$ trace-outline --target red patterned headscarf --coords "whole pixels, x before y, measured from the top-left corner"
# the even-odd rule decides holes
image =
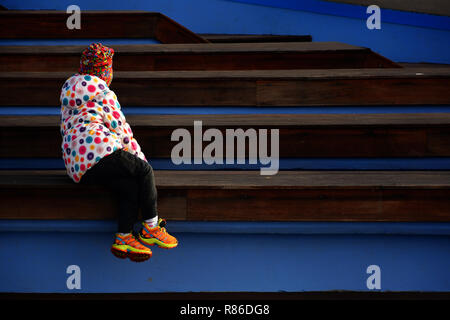
[[[81,56],[80,63],[79,74],[87,74],[96,76],[100,78],[106,82],[109,87],[112,80],[112,60],[114,53],[114,49],[104,46],[100,43],[93,43],[87,48],[83,51]]]

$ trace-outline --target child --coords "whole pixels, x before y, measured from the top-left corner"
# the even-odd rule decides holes
[[[121,258],[129,257],[132,261],[143,261],[149,259],[152,254],[151,250],[139,242],[148,245],[157,245],[164,248],[175,248],[179,242],[164,229],[165,220],[158,219],[156,200],[157,196],[153,171],[135,138],[122,112],[116,96],[109,88],[113,76],[112,61],[114,50],[99,43],[93,43],[81,55],[79,73],[72,76],[63,85],[61,93],[61,118],[62,150],[67,173],[75,183],[88,184],[99,184],[108,187],[115,193],[119,203],[118,229],[111,250],[114,255]],[[140,208],[143,216],[142,228],[137,236],[131,233]]]

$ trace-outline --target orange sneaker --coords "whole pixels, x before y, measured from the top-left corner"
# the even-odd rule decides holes
[[[132,233],[125,236],[116,233],[115,241],[111,248],[111,252],[117,257],[123,259],[127,258],[127,257],[131,260],[135,262],[140,262],[148,260],[152,255],[152,251],[148,248],[139,243]]]
[[[163,218],[158,220],[158,224],[155,228],[151,228],[144,222],[142,223],[143,227],[138,237],[141,242],[147,245],[153,246],[155,244],[162,248],[168,249],[176,247],[178,243],[177,239],[169,234],[167,232],[165,228],[166,222]]]

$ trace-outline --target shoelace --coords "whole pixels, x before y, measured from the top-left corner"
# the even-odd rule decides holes
[[[166,234],[167,232],[165,227],[167,222],[166,221],[165,219],[160,219],[159,224],[158,224],[163,233]]]
[[[160,218],[156,227],[158,228],[154,235],[154,236],[158,237],[162,237],[167,238],[168,234],[166,228],[165,229],[166,221],[167,220]]]
[[[154,236],[157,238],[161,238],[161,239],[166,237],[167,233],[166,229],[162,227],[159,227],[158,225],[158,229],[154,234]]]
[[[159,227],[161,233],[162,232],[164,234],[168,233],[167,232],[165,228],[163,227]]]
[[[127,245],[130,245],[135,247],[139,249],[142,249],[143,247],[132,235],[130,236],[126,237],[128,238],[123,238],[123,239]]]
[[[166,220],[164,219],[159,219],[159,223],[158,224],[160,231],[161,233],[162,231],[163,237],[164,235],[166,239],[168,236],[168,234],[166,228],[165,229],[166,224]]]

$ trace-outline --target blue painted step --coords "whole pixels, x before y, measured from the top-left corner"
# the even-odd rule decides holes
[[[450,158],[447,157],[437,158],[281,158],[279,162],[279,169],[282,170],[450,170]],[[171,159],[149,159],[149,162],[155,170],[256,170],[260,170],[261,164],[225,164],[221,165],[217,164],[212,165],[200,164],[186,164],[176,165],[172,163]],[[25,170],[29,169],[40,170],[65,169],[62,158],[29,159],[25,158],[0,158],[0,170]]]
[[[450,291],[450,235],[410,235],[358,234],[352,231],[342,234],[280,234],[258,233],[253,234],[236,232],[214,233],[214,224],[207,225],[200,231],[186,229],[174,232],[180,243],[174,250],[153,249],[153,258],[140,264],[115,258],[109,250],[113,240],[113,233],[96,226],[89,232],[69,232],[63,228],[52,231],[1,231],[0,236],[0,250],[2,257],[0,268],[0,292],[106,293],[111,292],[194,292],[215,291],[286,292],[343,290],[367,291],[368,267],[374,265],[379,266],[381,274],[379,291]],[[67,268],[73,264],[81,268],[80,289],[69,290],[67,286]]]

